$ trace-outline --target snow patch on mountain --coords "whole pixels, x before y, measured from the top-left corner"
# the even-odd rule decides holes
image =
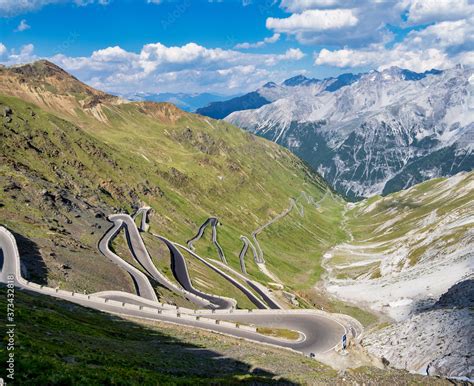
[[[353,197],[385,193],[408,187],[429,177],[454,174],[462,170],[471,170],[474,162],[474,95],[473,70],[459,67],[441,72],[434,71],[419,75],[394,67],[381,72],[373,71],[359,76],[356,80],[332,92],[325,90],[336,80],[310,81],[306,79],[291,87],[282,85],[258,90],[266,99],[272,102],[257,109],[233,112],[225,118],[229,122],[283,145],[307,161],[341,192]],[[414,162],[418,162],[415,172],[409,169]]]

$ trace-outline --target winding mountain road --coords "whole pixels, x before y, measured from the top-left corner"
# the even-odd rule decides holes
[[[257,250],[257,259],[254,261],[258,264],[264,264],[265,262],[263,255],[263,251],[260,246],[257,236],[260,233],[266,228],[271,225],[275,222],[286,216],[295,208],[299,211],[300,215],[304,214],[297,206],[297,202],[294,198],[290,198],[290,206],[282,212],[269,221],[258,228],[252,232],[251,236],[253,240],[255,245],[255,249]]]
[[[286,216],[294,209],[296,209],[302,218],[304,215],[304,207],[300,204],[298,202],[300,198],[304,198],[307,202],[309,204],[313,205],[317,210],[320,206],[320,203],[325,199],[329,192],[332,197],[332,193],[328,188],[324,195],[318,201],[314,201],[314,198],[304,191],[295,199],[290,198],[290,206],[286,209],[251,233],[253,243],[245,236],[241,236],[240,238],[244,243],[241,251],[239,255],[240,263],[242,272],[246,274],[245,257],[249,246],[251,247],[253,254],[254,260],[260,270],[266,275],[275,281],[280,282],[278,278],[266,269],[263,250],[262,249],[257,238],[257,235],[270,225]]]
[[[114,263],[122,268],[130,274],[133,280],[137,292],[140,296],[150,300],[157,301],[156,293],[146,275],[142,272],[121,258],[109,249],[109,245],[111,241],[120,231],[123,226],[123,220],[117,219],[112,226],[104,235],[99,242],[98,249],[108,258]]]
[[[55,289],[28,282],[21,276],[19,251],[14,236],[5,228],[0,225],[0,247],[3,259],[1,266],[0,279],[3,283],[14,282],[16,287],[62,299],[102,311],[124,316],[155,320],[204,329],[258,342],[294,350],[304,354],[325,352],[333,349],[351,325],[356,325],[359,332],[363,329],[358,322],[346,316],[342,317],[313,310],[232,310],[191,310],[158,303],[153,297],[148,286],[145,282],[146,275],[121,259],[108,248],[110,241],[123,226],[127,229],[130,249],[137,260],[151,276],[162,281],[164,285],[168,286],[187,296],[196,296],[176,286],[155,269],[132,218],[128,215],[119,214],[108,217],[115,223],[106,233],[99,243],[99,247],[108,258],[125,269],[133,276],[139,290],[140,296],[118,291],[109,291],[88,295]],[[251,324],[259,326],[276,327],[299,331],[301,339],[294,341],[282,340],[263,335],[250,328],[243,327]],[[183,248],[197,258],[202,259],[188,248],[168,241],[175,247]],[[229,322],[243,323],[241,327]]]
[[[222,261],[227,264],[227,261],[222,248],[218,242],[217,237],[217,225],[220,223],[216,217],[210,217],[199,227],[198,232],[192,239],[188,240],[186,244],[187,244],[189,249],[193,250],[193,243],[198,240],[203,236],[205,229],[210,225],[212,229],[212,241],[216,248],[219,256]]]
[[[151,209],[151,207],[145,206],[139,208],[132,217],[135,220],[141,213],[142,217],[140,222],[139,231],[144,232],[148,231],[148,214]]]
[[[239,258],[242,272],[245,274],[247,274],[245,263],[245,256],[248,250],[249,246],[252,250],[252,252],[254,257],[254,261],[257,262],[258,260],[258,254],[252,242],[245,236],[240,236],[240,240],[243,242],[243,246],[239,254]]]
[[[159,235],[153,235],[165,243],[170,251],[172,264],[171,265],[172,271],[175,277],[186,291],[207,300],[219,308],[226,309],[235,308],[237,304],[234,299],[219,297],[197,290],[193,285],[188,271],[186,262],[184,257],[173,242]]]
[[[263,302],[257,297],[248,289],[238,281],[234,278],[228,274],[205,259],[201,257],[189,248],[186,247],[178,243],[175,243],[176,246],[184,250],[190,254],[204,264],[217,273],[222,276],[247,296],[252,303],[256,305],[260,309],[268,309],[267,305]]]
[[[161,285],[171,291],[182,295],[195,304],[200,307],[209,307],[213,308],[211,302],[193,293],[190,293],[184,289],[179,287],[172,282],[164,275],[156,269],[139,233],[135,223],[130,215],[126,214],[115,214],[108,217],[117,227],[117,231],[113,234],[109,232],[107,237],[102,239],[99,245],[99,249],[105,256],[110,257],[115,254],[109,249],[109,245],[113,237],[117,234],[121,227],[125,228],[128,244],[131,252],[135,259],[152,278]],[[116,262],[115,258],[113,261]]]
[[[267,288],[261,284],[238,272],[228,265],[226,265],[221,262],[216,260],[212,260],[212,262],[222,267],[226,270],[230,271],[233,275],[237,277],[243,281],[259,295],[271,309],[284,309],[273,296],[269,292]]]
[[[314,352],[325,352],[334,348],[339,342],[342,336],[346,333],[346,329],[344,325],[330,318],[325,317],[321,315],[298,313],[279,313],[277,311],[266,314],[253,313],[251,314],[242,314],[236,313],[224,316],[219,315],[220,318],[230,321],[255,325],[273,328],[282,328],[297,331],[304,336],[302,340],[294,342],[289,341],[285,342],[280,341],[279,345],[307,354]],[[215,319],[215,315],[203,313],[203,316]]]

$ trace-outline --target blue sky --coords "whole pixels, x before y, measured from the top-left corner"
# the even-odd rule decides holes
[[[267,81],[280,81],[299,73],[320,78],[347,72],[357,72],[397,65],[417,71],[448,67],[458,63],[473,65],[474,5],[467,0],[281,0],[230,0],[216,1],[78,0],[0,0],[0,62],[8,65],[43,58],[48,58],[93,86],[116,93],[145,92],[211,92],[231,94],[253,90]]]

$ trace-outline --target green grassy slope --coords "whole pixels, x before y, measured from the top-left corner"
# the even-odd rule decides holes
[[[288,351],[262,346],[209,332],[167,324],[126,320],[48,297],[17,291],[15,298],[16,326],[15,349],[15,380],[11,384],[60,385],[70,384],[93,385],[127,385],[224,384],[426,384],[428,378],[396,370],[380,370],[369,366],[347,371],[341,375],[336,371],[316,361]],[[6,310],[6,290],[0,287],[0,309]],[[4,345],[0,345],[0,360],[5,364],[7,352]],[[448,383],[431,377],[429,383],[435,385]],[[0,376],[7,380],[5,366],[1,366]]]
[[[472,232],[474,196],[474,172],[457,174],[449,178],[439,178],[430,180],[414,186],[406,190],[391,194],[385,197],[376,196],[357,204],[347,212],[345,226],[351,232],[353,239],[348,243],[333,249],[330,264],[336,277],[342,279],[364,277],[368,275],[373,279],[409,270],[416,267],[420,262],[428,264],[438,261],[456,261],[466,258],[467,249],[472,242]],[[341,269],[341,264],[354,264]],[[381,270],[381,265],[385,261],[385,268]],[[361,260],[365,264],[358,264]]]
[[[239,270],[238,254],[242,246],[239,235],[247,235],[288,207],[289,197],[297,198],[303,190],[317,201],[323,197],[327,189],[325,182],[298,159],[281,147],[222,122],[186,113],[168,104],[140,103],[120,103],[94,91],[55,69],[37,64],[23,70],[21,83],[17,74],[0,73],[0,93],[22,97],[0,96],[0,114],[7,108],[1,123],[0,216],[3,222],[20,237],[20,246],[30,243],[33,248],[22,248],[31,279],[80,291],[115,289],[131,290],[131,280],[97,252],[97,242],[109,225],[103,216],[121,210],[131,212],[133,208],[145,202],[153,208],[150,230],[182,243],[193,236],[202,222],[211,215],[220,218],[219,239],[230,265]],[[278,241],[269,243],[266,229],[260,236],[269,268],[291,266],[291,275],[278,272],[289,285],[310,286],[320,273],[319,260],[324,250],[342,238],[344,233],[337,232],[344,200],[332,195],[326,198],[322,213],[308,207],[304,218],[291,214],[271,227],[278,227]],[[196,244],[198,251],[206,257],[218,258],[208,239]],[[248,252],[247,267],[250,274],[262,281],[269,280],[256,269]],[[204,268],[200,268],[203,276],[212,275]],[[24,101],[35,100],[42,108]]]

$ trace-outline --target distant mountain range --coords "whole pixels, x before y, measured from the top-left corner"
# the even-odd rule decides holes
[[[258,89],[243,95],[227,99],[223,99],[212,101],[206,105],[196,109],[196,113],[218,119],[222,119],[233,112],[238,111],[258,108],[286,96],[299,91],[300,87],[310,87],[310,91],[317,93],[324,91],[334,92],[343,87],[352,84],[361,78],[364,74],[343,73],[337,77],[331,77],[320,80],[315,78],[308,78],[302,75],[295,76],[284,81],[279,85],[274,82],[268,82]],[[420,80],[428,75],[441,73],[441,71],[435,69],[422,73],[418,73],[404,69],[400,69],[400,78],[406,80]]]
[[[343,74],[335,78],[313,79],[300,75],[286,80],[280,84],[269,82],[254,92],[226,101],[212,103],[207,107],[196,110],[200,114],[224,119],[229,122],[285,146],[305,160],[325,177],[339,192],[353,199],[398,191],[430,178],[451,175],[463,170],[472,170],[474,165],[474,105],[473,96],[474,79],[473,70],[459,67],[443,71],[435,70],[419,73],[395,67],[389,69],[359,74]]]
[[[212,102],[207,106],[199,108],[195,111],[199,114],[211,117],[217,119],[222,119],[233,112],[243,110],[256,109],[288,95],[302,87],[308,87],[315,92],[319,92],[332,86],[332,89],[327,91],[334,91],[357,80],[360,75],[348,74],[343,74],[336,78],[329,78],[322,80],[312,78],[308,78],[302,75],[295,76],[284,81],[279,85],[273,82],[268,82],[255,91],[236,97],[227,100]]]
[[[197,109],[204,106],[231,98],[236,97],[227,95],[227,96],[209,93],[197,93],[193,94],[181,93],[150,93],[138,92],[136,93],[122,94],[121,96],[129,100],[134,101],[169,102],[186,111],[193,112]]]

